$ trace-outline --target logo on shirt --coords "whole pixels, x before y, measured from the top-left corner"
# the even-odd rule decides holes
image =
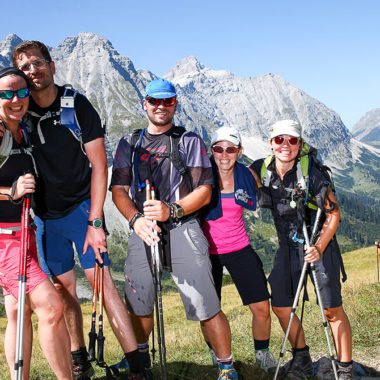
[[[165,145],[163,146],[156,149],[150,148],[146,149],[151,152],[153,152],[151,154],[147,153],[142,154],[140,158],[144,161],[149,161],[150,157],[154,157],[150,164],[152,164],[156,161],[164,157],[160,155],[167,152],[167,146]]]
[[[247,192],[242,189],[237,189],[235,192],[235,197],[236,199],[241,201],[247,204],[252,205],[253,205],[253,201],[249,199],[251,198]]]

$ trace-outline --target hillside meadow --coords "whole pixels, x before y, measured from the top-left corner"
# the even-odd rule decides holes
[[[343,258],[348,276],[348,280],[343,286],[344,307],[351,321],[353,333],[353,360],[373,369],[371,374],[375,377],[375,370],[380,371],[380,289],[377,279],[376,247],[374,246],[343,254]],[[216,379],[216,368],[212,366],[211,360],[197,323],[187,321],[179,296],[176,292],[170,291],[165,293],[163,298],[169,379],[199,380]],[[268,379],[272,378],[254,367],[253,344],[251,334],[251,315],[247,307],[243,307],[234,285],[230,283],[229,277],[225,276],[222,307],[231,323],[233,352],[240,379]],[[311,348],[311,353],[314,360],[328,354],[320,313],[313,296],[313,292],[309,292],[313,298],[305,307],[304,325],[307,342]],[[31,380],[46,380],[55,378],[41,352],[37,337],[37,321],[34,315],[33,322],[35,330],[34,349],[32,361]],[[112,364],[120,360],[122,353],[114,337],[106,319],[105,326],[105,358],[108,364]],[[6,318],[0,317],[0,379],[10,379],[5,359],[3,344]],[[284,334],[273,314],[271,348],[277,359]],[[91,303],[82,304],[86,336],[90,328]],[[158,354],[152,370],[153,379],[159,379]],[[105,370],[96,367],[96,379],[105,379]],[[291,354],[287,351],[284,362],[290,359]],[[128,378],[125,373],[118,377],[123,380]],[[307,289],[311,290],[310,281]]]

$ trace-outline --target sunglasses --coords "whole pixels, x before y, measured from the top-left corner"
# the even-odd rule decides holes
[[[225,153],[231,154],[238,153],[239,149],[239,147],[235,146],[231,146],[225,147],[217,145],[215,145],[212,147],[212,151],[216,153],[220,153],[227,152]]]
[[[48,63],[50,63],[50,61],[45,59],[39,59],[41,60],[36,60],[30,63],[20,66],[19,69],[25,73],[26,72],[30,72],[32,65],[36,70],[40,69],[45,68]]]
[[[166,107],[170,107],[174,105],[176,102],[176,97],[174,96],[175,97],[161,99],[155,98],[148,96],[147,95],[146,99],[150,105],[157,107],[161,104],[162,104]]]
[[[25,98],[29,96],[30,92],[29,88],[21,88],[23,89],[15,90],[0,90],[0,99],[5,99],[9,100],[13,98],[16,94],[18,98]]]
[[[277,136],[273,138],[275,139],[274,140],[275,144],[279,145],[283,145],[286,140],[290,146],[291,145],[294,146],[299,144],[300,138],[294,137],[286,138],[283,136]]]

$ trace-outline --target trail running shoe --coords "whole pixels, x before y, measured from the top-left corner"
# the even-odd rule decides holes
[[[218,364],[217,362],[217,358],[213,349],[211,348],[209,348],[209,352],[212,360],[213,365],[217,365]]]
[[[218,380],[238,380],[238,375],[236,371],[233,366],[234,365],[224,365],[220,363],[218,363]]]
[[[151,380],[151,378],[148,374],[148,373],[144,371],[143,373],[130,373],[129,376],[129,380]]]
[[[272,352],[268,349],[265,349],[261,350],[255,350],[256,364],[258,367],[266,372],[272,373],[275,372],[276,368],[276,361],[274,356]]]
[[[140,359],[144,367],[144,368],[148,369],[152,367],[151,360],[149,352],[139,352],[140,355]],[[110,366],[111,367],[119,371],[123,371],[129,369],[129,364],[127,359],[124,355],[124,358],[119,362],[115,364]]]
[[[337,368],[338,380],[352,380],[354,379],[353,366],[352,364],[346,367],[342,366],[337,360]]]

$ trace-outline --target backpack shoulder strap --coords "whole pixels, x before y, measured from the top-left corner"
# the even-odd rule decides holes
[[[272,171],[267,169],[269,168],[268,167],[274,158],[274,155],[268,155],[264,160],[261,167],[260,176],[261,181],[263,186],[265,187],[269,187],[270,181],[272,175]]]
[[[180,173],[182,177],[186,183],[191,192],[193,191],[193,187],[191,179],[190,174],[187,167],[185,166],[179,153],[179,143],[186,130],[184,127],[178,126],[172,126],[172,132],[170,137],[171,141],[171,160],[174,166]]]

